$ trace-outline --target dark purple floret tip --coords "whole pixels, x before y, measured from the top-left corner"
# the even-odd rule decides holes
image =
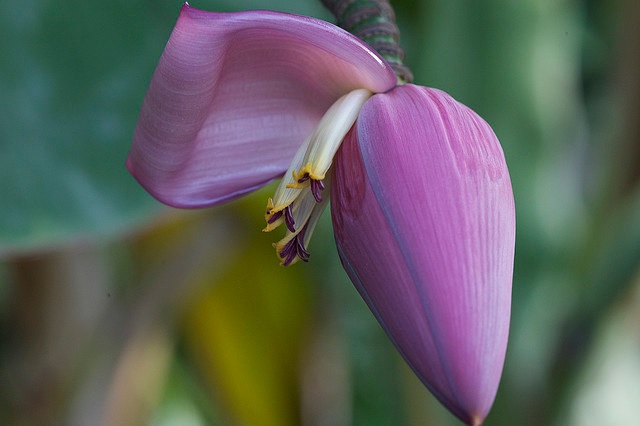
[[[267,221],[268,224],[271,224],[278,220],[281,216],[282,218],[283,213],[282,211],[278,211],[278,212],[272,214],[272,215]],[[269,211],[266,213],[269,214]]]
[[[291,232],[295,232],[295,221],[292,214],[291,205],[289,205],[285,208],[284,212],[285,218],[285,223],[287,227],[287,229]]]
[[[286,244],[284,248],[280,251],[279,256],[283,261],[283,266],[287,266],[291,264],[294,260],[297,257],[304,262],[308,262],[310,254],[304,247],[304,236],[306,229],[306,224],[305,227]]]
[[[310,183],[311,189],[312,194],[317,203],[318,203],[322,202],[322,198],[321,191],[325,189],[325,186],[322,180],[318,180],[312,179]]]

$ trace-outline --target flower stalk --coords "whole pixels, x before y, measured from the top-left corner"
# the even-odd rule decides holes
[[[354,35],[369,45],[387,61],[397,76],[399,84],[409,83],[413,82],[413,75],[409,68],[403,63],[404,57],[404,51],[400,45],[400,33],[395,18],[395,14],[388,0],[321,0],[324,6],[336,17],[337,25]]]

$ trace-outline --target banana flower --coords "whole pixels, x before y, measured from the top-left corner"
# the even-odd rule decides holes
[[[318,218],[330,200],[338,253],[346,272],[403,357],[426,386],[453,413],[468,424],[480,424],[487,415],[495,397],[505,357],[509,325],[515,232],[515,209],[508,171],[500,144],[488,124],[468,108],[441,91],[409,84],[400,85],[388,64],[360,40],[332,24],[307,17],[266,11],[215,13],[198,10],[185,3],[155,71],[141,109],[126,167],[145,189],[163,203],[180,208],[200,208],[223,203],[250,192],[277,178],[283,178],[265,209],[266,231],[284,227],[284,237],[273,245],[283,266],[309,259],[308,243]]]

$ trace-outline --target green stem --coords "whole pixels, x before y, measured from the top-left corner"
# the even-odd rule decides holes
[[[409,83],[413,81],[413,76],[409,68],[403,64],[404,52],[399,43],[399,30],[395,21],[395,14],[388,0],[321,0],[324,6],[328,8],[337,19],[337,25],[348,31],[368,44],[382,56],[391,66],[401,83]]]

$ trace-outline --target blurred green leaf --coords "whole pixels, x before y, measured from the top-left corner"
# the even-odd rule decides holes
[[[105,235],[130,226],[157,207],[157,203],[142,191],[125,170],[124,164],[141,99],[178,11],[178,2],[155,2],[151,9],[146,2],[118,1],[95,3],[72,0],[65,2],[34,1],[25,3],[3,2],[0,6],[0,50],[4,53],[0,70],[0,166],[0,196],[2,200],[0,211],[0,252],[12,249],[25,249],[38,245],[63,241],[74,235],[98,234]]]
[[[109,235],[131,227],[162,207],[144,192],[129,175],[124,166],[139,108],[156,63],[177,18],[182,2],[165,0],[152,2],[138,1],[85,2],[77,0],[61,2],[30,0],[25,3],[1,2],[0,10],[0,127],[0,252],[22,251],[45,244],[53,244],[81,236]],[[205,9],[223,11],[265,8],[264,1],[244,1],[199,2],[192,5]],[[271,8],[297,13],[321,15],[325,13],[319,2],[274,1]]]

